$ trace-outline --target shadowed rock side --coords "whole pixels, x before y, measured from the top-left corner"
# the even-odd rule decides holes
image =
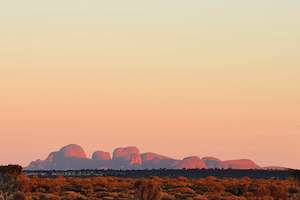
[[[162,155],[154,154],[156,153],[147,152],[149,153],[145,153],[141,154],[141,157],[143,162],[148,161],[153,161],[151,162],[156,163],[160,160],[165,159],[172,159],[170,158]]]
[[[135,147],[118,148],[114,150],[112,159],[108,152],[98,151],[94,152],[91,159],[87,158],[83,149],[79,146],[75,144],[71,144],[62,148],[58,151],[50,153],[48,157],[44,160],[39,159],[30,163],[24,170],[57,170],[80,169],[158,169],[162,168],[171,169],[181,169],[185,168],[188,169],[197,168],[202,169],[213,168],[226,169],[230,168],[237,169],[259,169],[261,168],[252,161],[247,159],[223,161],[213,157],[205,157],[202,159],[196,156],[189,157],[179,160],[150,152],[146,153],[140,154],[139,150]]]
[[[97,151],[95,152],[94,152],[92,156],[92,160],[96,161],[97,160],[104,160],[106,161],[111,160],[110,155],[110,153],[109,152]]]
[[[93,164],[93,168],[89,168],[92,169],[105,169],[112,168],[111,161],[110,153],[109,152],[97,151],[95,152],[94,152],[92,156]]]
[[[43,169],[47,170],[58,169],[76,169],[80,168],[83,169],[91,166],[92,164],[92,160],[87,158],[83,148],[75,144],[71,144],[61,148],[58,152],[54,152],[50,153],[48,157],[43,161],[39,159],[35,161],[31,162],[29,166],[24,168],[25,170],[28,169]]]
[[[208,169],[209,168],[213,168],[213,169],[217,168],[217,165],[222,161],[214,157],[203,157],[202,159],[206,165]]]
[[[147,153],[145,153],[141,154],[142,162],[142,168],[147,169],[158,169],[163,168],[172,169],[173,167],[173,165],[177,160],[161,155],[149,152]]]

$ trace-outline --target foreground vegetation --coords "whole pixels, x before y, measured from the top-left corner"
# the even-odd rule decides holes
[[[71,200],[76,199],[80,200],[117,199],[141,199],[145,200],[174,199],[207,199],[212,200],[223,199],[227,200],[236,199],[293,199],[295,200],[300,199],[300,188],[299,181],[293,177],[286,180],[274,179],[251,179],[247,176],[240,179],[232,178],[228,178],[218,179],[212,176],[198,179],[188,179],[184,177],[179,177],[175,179],[166,178],[160,178],[151,176],[150,179],[136,179],[128,178],[106,177],[79,178],[69,177],[66,178],[60,175],[55,178],[38,178],[38,176],[29,177],[21,173],[14,173],[7,170],[1,174],[10,177],[5,181],[1,181],[0,190],[0,199],[15,199],[42,200],[46,199],[53,200]],[[12,185],[12,187],[3,187],[6,185]]]

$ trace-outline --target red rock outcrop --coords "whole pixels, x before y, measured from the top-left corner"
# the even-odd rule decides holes
[[[90,159],[87,159],[84,150],[79,146],[75,144],[70,144],[60,149],[59,151],[50,153],[48,157],[47,157],[45,161],[39,160],[33,162],[27,167],[23,169],[43,169],[47,170],[54,169],[78,169],[76,168],[83,169],[87,169],[93,167],[93,165],[90,161]]]
[[[207,169],[207,167],[203,160],[202,161],[199,157],[195,156],[191,156],[193,157],[189,157],[185,158],[181,161],[178,162],[180,163],[175,166],[175,169],[184,169],[182,168],[188,169],[192,169],[196,168],[203,169],[201,168]]]
[[[71,144],[62,148],[58,151],[50,153],[46,160],[41,160],[39,159],[30,163],[29,167],[24,167],[24,170],[38,170],[42,169],[47,170],[87,169],[97,169],[101,168],[110,169],[158,169],[162,168],[171,169],[180,169],[187,168],[185,169],[198,168],[200,169],[205,168],[213,168],[226,169],[230,168],[237,169],[262,169],[252,161],[248,159],[221,161],[219,159],[212,157],[205,157],[202,159],[196,156],[184,158],[183,160],[178,160],[154,153],[145,153],[140,155],[139,150],[135,147],[118,148],[114,150],[112,160],[108,152],[98,151],[94,152],[91,159],[86,158],[86,155],[83,149],[79,146],[75,144]],[[282,169],[281,167],[266,167],[263,169]]]
[[[107,160],[105,161],[111,160],[110,155],[110,153],[109,152],[97,151],[95,152],[94,152],[92,156],[92,160]]]
[[[45,161],[48,162],[53,163],[62,162],[65,157],[85,158],[86,158],[86,155],[82,147],[79,146],[75,144],[71,144],[62,148],[57,152],[53,152],[49,154],[49,155]]]
[[[51,152],[48,157],[47,157],[45,161],[47,162],[54,163],[58,162],[59,156],[59,152]]]
[[[202,159],[206,165],[208,169],[209,168],[217,168],[217,165],[222,161],[214,157],[203,157]]]
[[[141,154],[135,153],[134,152],[131,156],[129,165],[127,166],[132,166],[136,164],[141,165],[142,163],[142,159],[140,155]]]
[[[75,144],[72,144],[68,145],[60,149],[59,154],[64,157],[71,157],[82,158],[86,158],[86,155],[82,147],[79,146]]]
[[[131,157],[132,154],[137,153],[135,154],[140,154],[139,150],[135,147],[131,146],[130,147],[122,148],[118,148],[114,150],[113,154],[113,158],[112,158],[113,160],[118,158],[122,158],[129,161]]]
[[[40,159],[35,160],[37,161],[32,161],[29,165],[28,167],[38,169],[44,169],[45,161],[44,161]]]
[[[226,169],[230,168],[235,169],[261,169],[261,167],[257,165],[252,161],[248,159],[240,159],[238,160],[232,160],[224,161],[220,162],[217,166],[217,168],[222,169]]]
[[[112,164],[111,166],[116,169],[131,169],[134,167],[138,169],[140,169],[142,162],[139,151],[136,147],[130,146],[131,147],[121,148],[114,149],[112,161],[111,159]]]
[[[145,153],[141,154],[142,162],[142,168],[145,169],[157,169],[164,168],[171,169],[173,168],[173,164],[178,160],[172,159],[172,158],[157,154],[149,152],[147,153]]]
[[[146,153],[141,154],[141,157],[143,162],[148,161],[154,161],[152,162],[156,163],[160,160],[165,159],[171,159],[171,158],[161,155],[160,155],[150,152]]]

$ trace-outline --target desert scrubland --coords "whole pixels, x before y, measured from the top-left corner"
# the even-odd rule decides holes
[[[104,199],[165,199],[163,200],[172,199],[238,199],[300,199],[300,184],[297,177],[284,180],[278,179],[252,179],[248,177],[244,177],[240,179],[232,178],[226,178],[218,179],[212,175],[205,178],[193,179],[188,179],[182,176],[172,179],[167,177],[161,178],[155,176],[151,176],[147,179],[119,178],[106,176],[102,177],[82,178],[66,177],[59,175],[55,178],[40,178],[37,176],[29,177],[23,174],[21,168],[17,166],[1,167],[1,181],[0,190],[1,192],[0,199],[33,199],[40,200],[44,199],[55,200],[89,199],[93,200]]]

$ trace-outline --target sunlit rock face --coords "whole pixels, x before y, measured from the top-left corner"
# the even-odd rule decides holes
[[[110,155],[110,153],[109,152],[97,151],[95,152],[94,152],[92,156],[92,160],[107,160],[105,161],[111,160]]]
[[[252,161],[248,159],[240,159],[238,160],[232,160],[224,161],[220,162],[217,166],[217,168],[222,169],[226,169],[230,168],[235,169],[261,169],[261,167],[257,165]]]
[[[62,148],[61,148],[59,152],[60,156],[65,157],[71,157],[82,158],[86,158],[86,155],[82,147],[79,146],[75,144],[71,144],[67,146],[66,146]]]
[[[179,164],[175,166],[175,169],[184,169],[182,168],[189,169],[193,169],[197,168],[202,169],[202,168],[207,169],[207,167],[203,160],[202,161],[199,157],[195,156],[191,156],[193,157],[189,157],[185,158],[181,161],[179,161]]]
[[[142,160],[140,154],[136,153],[135,153],[131,155],[130,162],[128,166],[141,165],[142,164]]]
[[[140,154],[139,150],[135,147],[131,147],[133,146],[129,147],[123,148],[118,148],[114,150],[113,155],[113,160],[116,159],[117,159],[121,158],[129,161],[131,157],[132,154],[137,153],[135,154]]]
[[[82,158],[86,158],[86,155],[82,147],[79,146],[75,144],[70,144],[60,149],[60,151],[56,152],[54,152],[50,153],[46,160],[44,161],[52,163],[62,162],[65,157],[71,157]]]
[[[45,161],[44,161],[40,159],[35,160],[37,161],[32,161],[29,165],[28,167],[39,169],[44,169]]]
[[[222,161],[214,157],[203,157],[202,159],[206,165],[208,169],[209,168],[217,168],[217,165]]]
[[[139,150],[135,147],[129,146],[131,147],[122,148],[118,148],[114,150],[113,154],[112,163],[112,167],[116,169],[132,169],[133,167],[134,166],[138,168],[140,168],[140,166],[138,166],[142,164],[142,159],[141,159]]]

